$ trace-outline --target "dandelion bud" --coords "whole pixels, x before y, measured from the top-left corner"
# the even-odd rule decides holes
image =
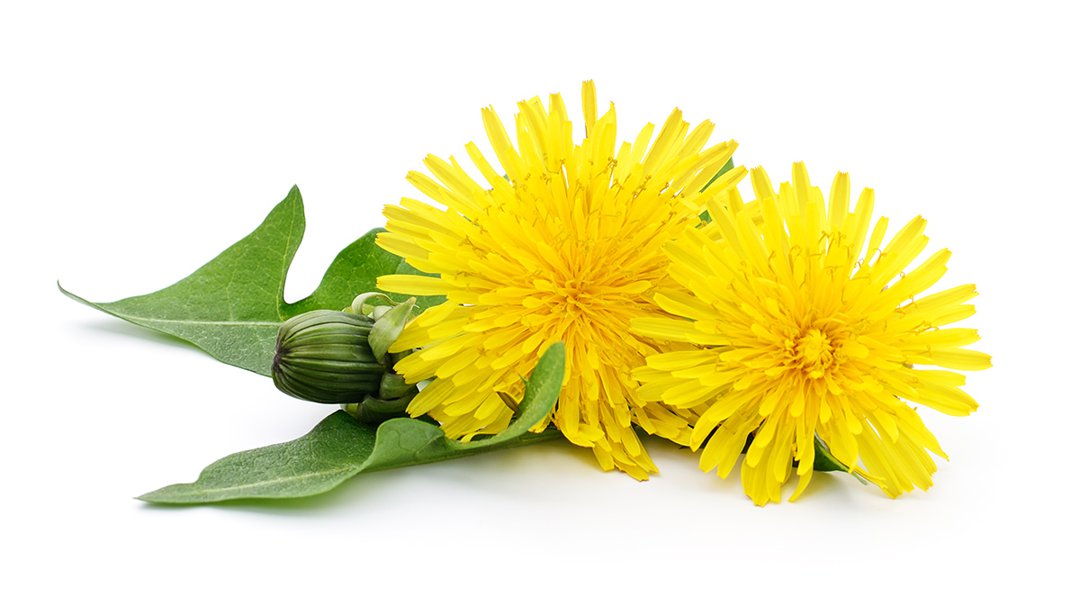
[[[374,324],[370,318],[343,312],[320,310],[301,314],[288,320],[280,327],[272,369],[273,382],[282,391],[296,398],[315,402],[336,404],[362,401],[366,396],[378,394],[383,375],[387,372],[387,368],[376,360],[368,340]]]
[[[366,293],[358,296],[344,311],[319,310],[301,314],[288,320],[280,327],[272,369],[275,385],[283,392],[299,399],[323,403],[341,404],[343,409],[361,421],[375,423],[396,416],[402,416],[418,389],[393,371],[394,364],[408,352],[387,353],[413,314],[415,299],[411,298],[398,305],[383,293]]]

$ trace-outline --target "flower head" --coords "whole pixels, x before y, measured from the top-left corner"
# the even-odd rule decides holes
[[[700,193],[729,160],[736,146],[733,141],[705,148],[714,125],[706,121],[692,130],[676,109],[653,139],[654,126],[646,125],[632,143],[617,143],[614,106],[598,118],[594,86],[583,84],[584,138],[576,143],[562,98],[553,94],[546,108],[538,97],[518,105],[515,146],[493,109],[483,109],[483,123],[501,169],[495,169],[472,142],[465,149],[486,184],[476,182],[453,157],[448,162],[430,155],[424,162],[435,178],[413,171],[407,180],[442,207],[408,198],[385,209],[388,231],[377,236],[379,245],[433,276],[395,275],[380,277],[379,288],[395,293],[447,296],[447,302],[429,309],[408,325],[391,352],[422,348],[395,366],[411,382],[434,379],[410,404],[411,415],[431,414],[452,438],[501,431],[513,413],[499,393],[520,396],[523,382],[549,343],[565,342],[567,371],[564,386],[551,420],[572,443],[592,448],[603,469],[617,467],[642,480],[655,469],[631,425],[685,443],[689,438],[688,413],[639,399],[630,371],[659,350],[657,339],[630,334],[630,318],[659,310],[651,299],[654,288],[671,283],[663,247],[703,211],[706,199],[731,187],[746,171],[733,169]]]
[[[827,202],[799,163],[794,166],[792,180],[775,193],[764,170],[751,171],[756,203],[744,206],[733,189],[726,202],[709,202],[713,222],[707,228],[687,230],[667,248],[672,261],[670,271],[680,288],[660,290],[655,300],[669,315],[637,320],[632,325],[638,335],[694,345],[696,349],[655,354],[634,374],[643,384],[639,396],[676,407],[703,407],[691,433],[691,448],[704,446],[699,465],[726,478],[750,438],[741,473],[744,490],[758,505],[780,500],[781,487],[791,475],[794,459],[799,480],[793,499],[807,487],[814,464],[816,439],[821,441],[842,464],[879,485],[890,496],[929,486],[936,467],[928,453],[946,456],[908,401],[952,415],[968,415],[978,404],[961,389],[966,377],[954,371],[989,368],[990,356],[964,348],[979,339],[975,329],[946,327],[973,314],[974,285],[959,286],[921,297],[945,274],[949,251],[939,250],[913,269],[904,271],[926,247],[925,220],[917,216],[884,244],[888,221],[882,217],[871,227],[873,191],[864,189],[853,212],[849,210],[849,181],[846,174],[837,174]]]

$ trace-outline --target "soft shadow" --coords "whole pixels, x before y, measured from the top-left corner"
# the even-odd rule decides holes
[[[224,510],[229,510],[285,517],[302,517],[314,513],[346,508],[354,510],[379,497],[375,494],[389,489],[385,487],[396,482],[392,474],[377,471],[352,478],[340,486],[322,494],[305,497],[281,499],[240,499],[215,503],[172,504],[140,503],[143,510],[169,510],[210,508]]]
[[[643,441],[661,469],[660,478],[664,478],[664,471],[668,471],[667,477],[678,482],[682,490],[691,490],[700,494],[711,493],[726,495],[741,500],[747,500],[740,479],[742,460],[741,455],[727,479],[720,478],[715,472],[703,473],[698,469],[699,453],[694,453],[688,448],[654,436],[646,436]],[[815,471],[810,483],[797,501],[827,501],[832,504],[856,507],[869,495],[876,503],[893,501],[874,485],[865,485],[847,473]],[[782,502],[786,503],[793,493],[798,480],[793,468],[792,476],[782,489]],[[708,479],[697,488],[698,475],[706,475]],[[770,509],[776,505],[772,504],[762,509]]]
[[[187,349],[198,350],[195,346],[181,338],[114,318],[110,319],[106,318],[101,320],[81,322],[75,325],[80,329],[97,334],[118,335],[126,337],[132,337],[146,342],[161,343],[169,345],[181,346]]]
[[[828,493],[829,498],[835,500],[840,499],[850,502],[853,497],[847,484],[852,483],[855,488],[866,488],[858,480],[846,476],[850,474],[839,472],[821,472],[815,471],[811,481],[798,500],[812,499]]]

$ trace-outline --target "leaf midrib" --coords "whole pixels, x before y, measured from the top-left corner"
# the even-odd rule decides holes
[[[192,494],[219,493],[234,491],[247,488],[266,486],[291,482],[300,479],[304,479],[316,477],[337,475],[344,472],[351,472],[357,468],[357,465],[349,465],[327,470],[319,471],[287,476],[283,476],[279,478],[243,484],[236,484],[228,487],[214,488],[205,488],[201,489],[196,493],[192,490]]]
[[[203,325],[242,326],[279,326],[282,321],[223,321],[182,319],[176,320],[137,316],[125,314],[124,319],[136,321],[152,322],[158,324],[180,324]]]
[[[237,320],[203,320],[181,319],[169,319],[134,315],[105,308],[100,304],[89,301],[67,290],[58,283],[59,290],[65,295],[79,302],[113,316],[129,321],[162,324],[182,324],[205,325],[240,326],[279,326],[283,320],[274,321],[258,320],[245,321]]]

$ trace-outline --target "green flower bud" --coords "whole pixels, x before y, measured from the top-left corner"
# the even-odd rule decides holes
[[[342,404],[343,409],[364,422],[378,423],[388,418],[404,415],[407,406],[419,390],[392,371],[393,365],[410,352],[387,353],[413,314],[415,299],[411,298],[400,304],[396,303],[383,293],[367,293],[357,297],[350,306],[341,312],[325,310],[303,313],[287,321],[280,327],[272,370],[275,385],[282,391],[294,397],[314,402]]]
[[[272,370],[273,381],[280,390],[296,398],[315,402],[336,404],[362,401],[366,396],[378,394],[382,378],[388,369],[377,360],[367,340],[375,324],[370,318],[337,311],[320,310],[301,314],[288,320],[280,326]]]

